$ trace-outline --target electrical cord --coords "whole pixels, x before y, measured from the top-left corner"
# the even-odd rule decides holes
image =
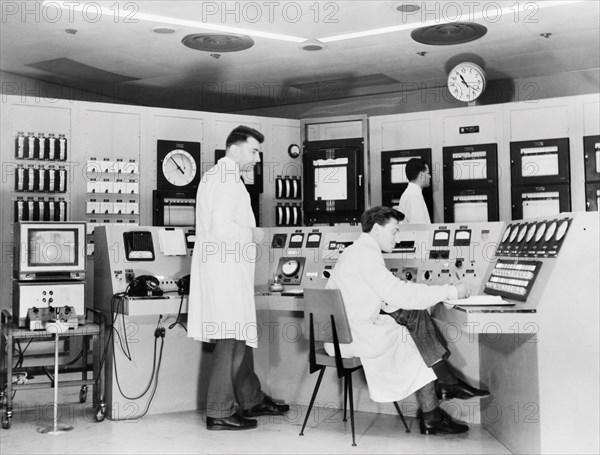
[[[183,293],[181,295],[180,302],[177,316],[176,321],[169,325],[169,330],[173,329],[176,325],[181,325],[186,332],[187,332],[187,328],[180,320],[180,319],[182,312],[182,308],[184,297]]]

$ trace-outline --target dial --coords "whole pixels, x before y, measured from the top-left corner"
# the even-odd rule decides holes
[[[475,100],[482,94],[486,87],[486,78],[485,71],[477,64],[469,62],[463,62],[455,66],[449,73],[447,81],[447,85],[450,92],[457,100],[465,102],[470,102]]]
[[[294,259],[291,259],[282,264],[282,268],[281,269],[284,276],[289,277],[296,275],[300,267],[300,264],[298,260]]]
[[[557,227],[557,223],[556,221],[552,221],[549,225],[544,238],[546,242],[550,241],[553,236],[555,232]]]
[[[538,225],[535,236],[535,242],[536,242],[540,241],[545,232],[546,228],[546,223],[543,222]]]
[[[525,241],[528,242],[530,242],[536,230],[536,224],[531,224],[528,229]]]
[[[293,158],[297,158],[300,155],[301,151],[300,146],[296,144],[290,144],[288,148],[288,155]]]
[[[517,226],[513,226],[513,228],[510,237],[510,242],[512,243],[516,237],[518,233],[519,229],[519,228],[518,224]]]
[[[166,180],[171,184],[178,187],[182,187],[191,183],[194,179],[198,171],[196,165],[196,163],[191,154],[185,150],[181,149],[174,149],[165,155],[162,164],[162,172]]]
[[[527,225],[525,224],[523,224],[520,229],[518,234],[517,241],[520,243],[523,239],[524,238],[527,231]]]
[[[505,231],[502,238],[501,243],[503,243],[507,241],[509,235],[511,232],[511,226],[508,226]]]
[[[558,226],[555,238],[556,238],[556,241],[560,241],[562,239],[566,232],[569,225],[569,223],[567,220],[563,220]]]

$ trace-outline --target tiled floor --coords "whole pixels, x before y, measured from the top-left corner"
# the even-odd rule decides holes
[[[350,422],[342,422],[341,413],[323,409],[312,415],[303,436],[298,436],[307,407],[293,407],[289,415],[284,417],[261,417],[257,429],[238,432],[224,431],[214,432],[206,430],[204,415],[198,411],[162,414],[150,414],[136,421],[94,421],[94,411],[89,404],[80,404],[74,391],[65,396],[61,396],[60,421],[73,426],[71,431],[55,435],[38,433],[37,428],[52,424],[53,408],[51,403],[32,404],[23,405],[17,400],[10,430],[1,430],[0,449],[1,455],[18,454],[83,454],[87,453],[102,454],[146,454],[221,453],[225,454],[314,453],[347,453],[492,454],[509,454],[504,446],[478,425],[471,425],[471,430],[466,434],[454,436],[424,436],[420,434],[417,419],[406,418],[412,433],[406,434],[398,416],[360,412],[356,414],[356,447],[351,446]]]

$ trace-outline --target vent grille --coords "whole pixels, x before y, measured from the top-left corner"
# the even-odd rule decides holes
[[[460,44],[476,40],[484,36],[487,32],[487,28],[482,25],[474,23],[462,23],[458,22],[456,23],[442,24],[415,29],[411,34],[412,39],[420,43],[430,45],[447,45]]]
[[[186,46],[192,49],[214,53],[233,52],[241,51],[249,48],[254,45],[254,41],[249,36],[243,35],[202,34],[192,34],[183,38],[182,43]]]

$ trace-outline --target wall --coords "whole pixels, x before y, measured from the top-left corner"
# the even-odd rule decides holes
[[[152,225],[152,190],[156,189],[156,143],[158,139],[201,142],[202,171],[208,169],[214,162],[214,149],[224,149],[227,133],[239,124],[245,124],[256,128],[265,134],[264,153],[264,191],[260,219],[261,225],[274,225],[274,179],[277,174],[298,172],[301,160],[289,158],[287,151],[289,144],[301,141],[298,121],[285,119],[235,115],[67,100],[59,100],[46,98],[3,95],[1,105],[1,164],[2,172],[0,210],[5,215],[0,222],[0,240],[2,244],[0,308],[11,308],[10,291],[11,287],[13,202],[15,197],[29,194],[14,191],[14,174],[17,164],[29,164],[27,160],[15,160],[15,138],[18,131],[24,132],[65,134],[68,140],[68,160],[64,164],[68,172],[67,193],[54,195],[64,197],[70,204],[68,220],[90,220],[86,214],[86,187],[89,176],[84,167],[89,158],[134,159],[140,164],[139,181],[140,225]],[[48,197],[52,195],[33,192],[34,197]],[[92,272],[94,264],[88,263],[88,274]]]
[[[600,133],[600,95],[593,94],[524,102],[431,111],[370,117],[371,201],[373,206],[381,204],[381,152],[415,148],[432,148],[432,161],[431,165],[434,205],[434,222],[443,222],[443,212],[442,147],[447,146],[498,143],[499,189],[499,212],[501,221],[511,220],[510,141],[519,141],[568,137],[570,144],[571,211],[585,211],[585,191],[583,137]],[[479,132],[472,134],[459,134],[459,126],[479,125]]]

